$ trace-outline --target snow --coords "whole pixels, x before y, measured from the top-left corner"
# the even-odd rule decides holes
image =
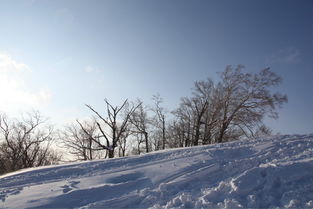
[[[277,136],[250,140],[246,140],[214,145],[175,149],[136,156],[63,165],[28,169],[0,177],[0,208],[156,208],[277,208],[313,208],[313,134],[310,135],[293,135]]]

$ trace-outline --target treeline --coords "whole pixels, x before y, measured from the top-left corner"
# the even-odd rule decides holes
[[[75,160],[89,160],[139,154],[169,148],[194,146],[231,141],[246,137],[254,137],[271,134],[271,129],[262,124],[264,117],[278,118],[278,110],[287,100],[287,96],[279,93],[273,93],[273,88],[279,85],[282,79],[268,68],[254,74],[244,72],[240,65],[235,68],[228,66],[220,75],[220,80],[216,83],[209,79],[195,82],[190,96],[182,98],[178,107],[172,111],[167,110],[163,105],[163,101],[160,95],[153,96],[153,105],[146,105],[139,99],[133,102],[126,100],[119,106],[112,105],[108,100],[104,100],[105,106],[105,114],[102,114],[89,105],[85,105],[92,112],[91,119],[83,121],[78,120],[56,132],[52,131],[51,127],[46,127],[38,114],[29,115],[29,118],[11,122],[5,117],[1,115],[0,126],[1,130],[0,141],[0,173],[10,172],[18,169],[55,163],[61,159],[60,155],[50,149],[50,144],[55,140],[71,154]]]

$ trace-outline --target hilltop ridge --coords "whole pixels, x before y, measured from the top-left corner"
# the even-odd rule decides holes
[[[313,208],[313,134],[308,135],[289,135],[268,137],[251,140],[246,139],[227,143],[161,151],[138,156],[86,162],[29,169],[0,177],[0,208],[112,208],[238,208],[242,207],[261,208],[281,207],[292,208]]]

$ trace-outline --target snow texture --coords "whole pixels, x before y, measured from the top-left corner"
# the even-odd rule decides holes
[[[152,153],[146,155],[95,161],[29,169],[17,172],[0,177],[0,208],[152,208],[156,209],[165,208],[313,208],[313,134],[309,135],[292,135],[278,136],[252,140],[242,140],[228,143],[177,149]]]

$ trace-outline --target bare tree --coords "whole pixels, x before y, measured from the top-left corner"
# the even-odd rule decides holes
[[[175,116],[176,120],[172,124],[172,130],[176,130],[176,134],[174,134],[174,138],[178,138],[177,142],[178,141],[182,141],[183,142],[183,146],[187,147],[192,145],[193,137],[194,139],[193,129],[194,115],[192,109],[188,107],[185,103],[181,102],[179,107],[171,113]]]
[[[215,89],[213,81],[210,79],[203,81],[199,81],[195,82],[191,97],[186,97],[182,98],[179,108],[173,111],[174,114],[178,120],[175,124],[175,130],[187,131],[188,129],[185,146],[189,146],[192,145],[196,146],[200,143],[205,144],[211,143],[212,134],[212,130],[217,120],[218,111],[215,104],[214,95]],[[178,128],[177,126],[182,126]]]
[[[196,123],[195,127],[198,132],[202,135],[202,144],[211,144],[215,134],[216,130],[216,126],[218,121],[219,111],[219,106],[217,102],[216,93],[216,89],[213,81],[208,78],[207,80],[195,82],[195,86],[192,93],[193,95],[193,100],[198,101],[194,103],[198,103],[198,110],[195,111]],[[196,133],[195,141],[194,145],[198,145],[197,141],[201,138]]]
[[[119,156],[119,157],[123,157],[126,156],[127,146],[128,137],[131,135],[131,131],[128,125],[125,130],[122,134],[120,138],[120,140],[118,140]]]
[[[0,160],[0,164],[2,167],[2,172],[8,172],[13,171],[24,168],[33,167],[54,163],[60,159],[60,155],[52,151],[50,147],[51,143],[54,139],[53,129],[52,126],[46,126],[45,123],[46,122],[38,112],[33,112],[22,116],[21,120],[14,119],[10,119],[4,114],[0,115]]]
[[[147,154],[150,150],[149,149],[149,132],[148,134],[149,125],[150,125],[152,121],[151,120],[148,116],[146,109],[143,105],[142,101],[138,99],[137,102],[138,108],[130,115],[130,119],[129,120],[132,125],[132,133],[136,135],[142,135],[136,139],[140,139],[144,138],[145,146],[145,150]],[[139,142],[139,146],[141,144],[142,140],[136,140]],[[139,151],[140,153],[140,149],[139,147]]]
[[[181,121],[176,119],[176,120],[171,121],[168,127],[168,134],[169,134],[168,138],[169,138],[168,142],[168,146],[171,148],[184,147],[186,143],[186,134],[188,130],[189,129],[185,129],[185,124]]]
[[[65,128],[61,133],[59,138],[61,139],[64,148],[68,149],[69,153],[75,156],[77,160],[88,160],[99,159],[103,157],[102,149],[98,147],[96,143],[93,140],[93,138],[97,138],[99,134],[97,132],[97,125],[95,120],[91,120],[93,121],[83,121],[81,124],[83,125],[84,129],[81,128],[81,126],[74,124],[69,125],[65,127]]]
[[[130,108],[128,113],[121,117],[121,112],[126,106],[128,103],[126,99],[123,104],[119,108],[119,106],[114,107],[105,99],[107,115],[107,118],[104,117],[95,110],[89,105],[85,105],[97,116],[98,120],[96,123],[100,134],[96,137],[89,135],[94,142],[98,145],[98,147],[108,151],[108,158],[114,158],[115,149],[118,145],[118,143],[123,137],[123,135],[127,129],[129,121],[130,115],[135,111],[138,106]],[[78,123],[83,130],[88,136],[88,132],[82,123],[77,120]],[[109,135],[106,131],[110,131]]]
[[[161,129],[162,145],[162,149],[165,149],[166,141],[166,112],[165,108],[160,105],[163,103],[163,100],[159,94],[153,96],[154,105],[154,109],[153,107],[152,110],[155,114],[155,118],[154,123],[155,121],[155,125],[160,131]]]
[[[145,140],[142,134],[133,134],[133,136],[136,137],[132,140],[136,140],[134,141],[136,142],[131,144],[136,145],[132,147],[131,153],[135,155],[140,155],[142,153],[142,149],[143,150],[141,145],[145,143]]]

